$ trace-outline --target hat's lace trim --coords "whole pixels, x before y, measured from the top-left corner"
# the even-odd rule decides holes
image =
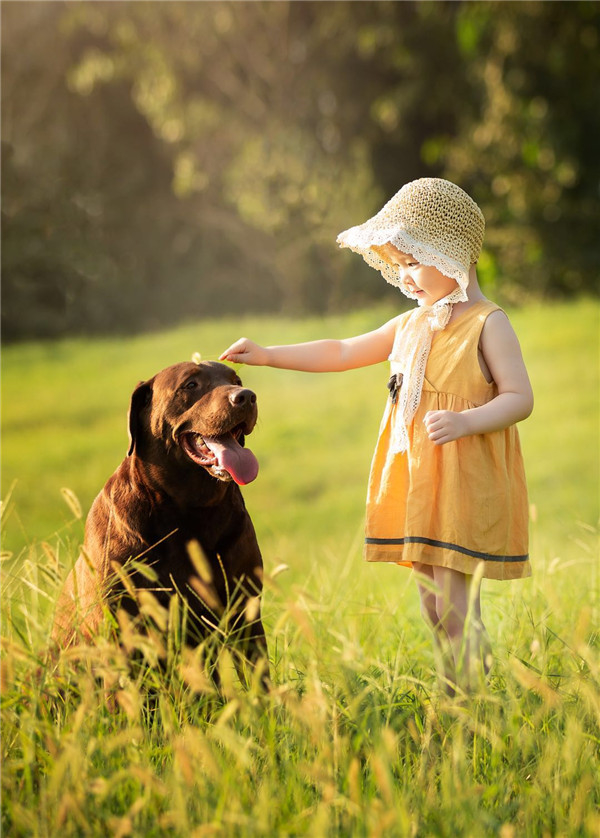
[[[456,280],[462,292],[460,300],[467,300],[466,290],[469,280],[468,274],[458,262],[437,250],[420,243],[404,230],[400,229],[383,228],[376,231],[361,229],[362,225],[350,229],[340,234],[337,240],[340,245],[347,247],[361,255],[369,265],[379,271],[387,282],[399,288],[407,296],[413,299],[419,299],[416,295],[410,292],[401,279],[398,267],[390,264],[380,257],[372,248],[390,243],[404,253],[408,253],[423,265],[434,267],[446,276]]]

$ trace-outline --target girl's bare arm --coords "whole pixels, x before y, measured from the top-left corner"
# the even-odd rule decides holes
[[[424,419],[429,437],[435,444],[442,444],[469,435],[486,433],[501,430],[528,417],[533,410],[533,395],[518,340],[507,317],[501,312],[495,312],[486,319],[481,337],[481,351],[498,390],[498,395],[485,405],[460,412],[442,411],[429,411]]]
[[[311,372],[327,372],[344,371],[378,363],[386,360],[392,349],[397,317],[374,331],[350,338],[339,340],[321,340],[298,344],[263,347],[246,338],[241,338],[221,354],[220,359],[240,363]]]

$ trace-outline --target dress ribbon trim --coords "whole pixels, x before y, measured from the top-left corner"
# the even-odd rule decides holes
[[[364,540],[366,544],[388,546],[400,546],[412,543],[418,543],[445,549],[450,549],[468,556],[486,561],[509,562],[526,562],[529,558],[529,554],[519,555],[495,555],[471,550],[467,548],[449,542],[445,542],[423,537],[413,536],[399,538],[386,538],[368,537]]]

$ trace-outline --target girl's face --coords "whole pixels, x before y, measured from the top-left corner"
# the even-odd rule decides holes
[[[380,246],[373,247],[377,254],[389,264],[399,267],[401,281],[404,287],[426,305],[430,306],[448,295],[457,288],[457,281],[442,274],[436,267],[422,265],[412,255],[402,252],[392,244],[388,243]]]

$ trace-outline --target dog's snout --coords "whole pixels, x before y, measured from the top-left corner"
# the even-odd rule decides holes
[[[247,405],[254,405],[256,402],[256,394],[248,389],[242,388],[232,391],[229,395],[229,399],[231,404],[236,407],[239,407]]]

